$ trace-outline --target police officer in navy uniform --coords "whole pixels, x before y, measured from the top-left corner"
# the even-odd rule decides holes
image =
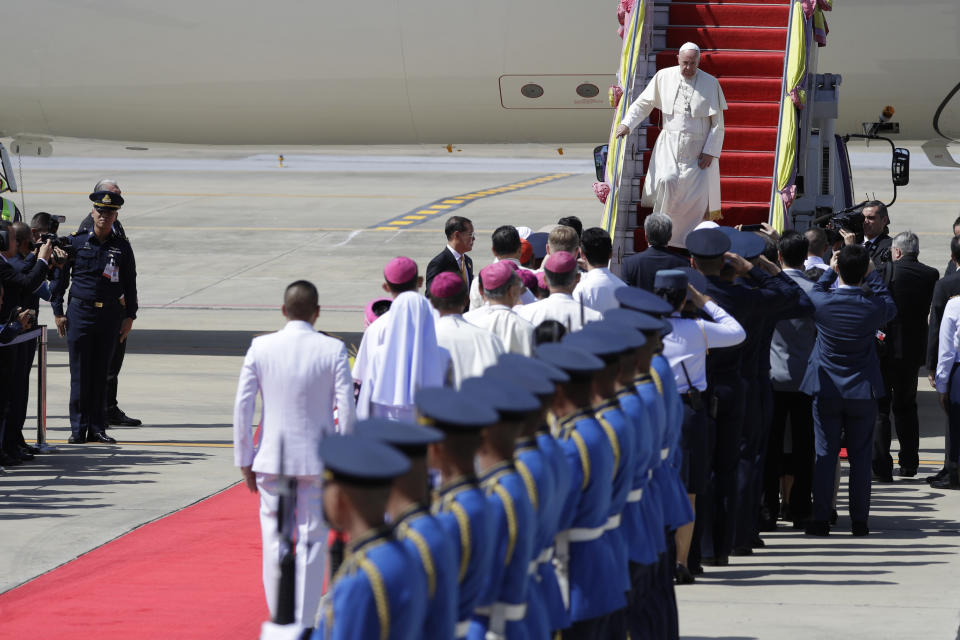
[[[114,349],[114,354],[110,362],[107,377],[106,405],[107,421],[110,425],[125,426],[140,426],[143,421],[127,416],[118,406],[117,396],[118,386],[118,377],[124,360],[127,340],[120,340],[119,334]],[[94,192],[104,190],[121,196],[121,191],[115,180],[109,179],[101,179],[94,188]],[[77,233],[82,235],[90,231],[93,227],[93,213],[91,212],[79,225]],[[113,224],[113,232],[123,239],[128,240],[120,220],[116,219]]]
[[[108,191],[97,191],[89,196],[95,207],[91,215],[95,226],[86,234],[75,233],[71,237],[71,245],[75,255],[71,263],[64,267],[54,289],[51,301],[59,334],[67,337],[71,376],[70,415],[72,434],[68,442],[76,444],[92,441],[113,444],[117,441],[106,434],[105,398],[108,367],[118,335],[124,341],[130,331],[138,309],[135,259],[129,243],[113,231],[113,224],[123,201],[122,196]],[[65,314],[62,300],[72,278],[69,301]]]

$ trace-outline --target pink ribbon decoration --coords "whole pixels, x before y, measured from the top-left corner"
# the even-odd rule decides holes
[[[802,9],[805,16],[808,20],[812,16],[816,8],[817,8],[818,0],[801,0]]]
[[[607,183],[603,182],[594,182],[593,185],[593,190],[595,194],[601,202],[601,203],[605,204],[609,195],[611,191],[610,187]]]
[[[622,88],[618,85],[610,85],[608,92],[609,101],[612,108],[617,108],[624,92]]]
[[[792,206],[796,196],[796,185],[790,185],[779,191],[785,208],[788,209]]]
[[[797,109],[802,109],[805,107],[806,99],[806,91],[798,87],[792,90],[789,94],[789,96]]]

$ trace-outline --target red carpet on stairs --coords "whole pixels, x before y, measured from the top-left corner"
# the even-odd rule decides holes
[[[725,135],[723,152],[719,162],[721,177],[722,225],[767,221],[772,182],[786,39],[790,0],[742,0],[705,2],[701,1],[673,0],[669,9],[669,23],[666,29],[666,49],[656,54],[657,69],[677,65],[677,49],[686,41],[696,42],[702,49],[700,68],[718,78],[730,109],[725,112]],[[647,145],[651,150],[661,129],[653,126],[647,130]],[[635,251],[647,247],[640,227],[635,232]],[[649,209],[639,208],[638,223],[641,227]],[[651,116],[651,123],[659,124],[659,112]],[[643,154],[646,167],[650,152]]]
[[[240,484],[194,505],[139,528],[13,590],[0,595],[0,634],[3,638],[57,640],[153,638],[251,640],[258,637],[261,623],[269,617],[263,592],[261,573],[261,540],[258,511],[259,499]]]

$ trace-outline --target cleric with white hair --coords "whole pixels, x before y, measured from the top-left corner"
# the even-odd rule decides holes
[[[642,205],[670,216],[674,227],[671,245],[683,247],[686,235],[702,221],[720,217],[720,176],[718,162],[724,138],[723,111],[728,108],[721,87],[716,78],[699,69],[700,49],[696,44],[688,42],[679,49],[677,66],[659,70],[629,109],[616,133],[618,137],[628,134],[655,109],[660,109],[663,116],[662,131],[656,141],[648,168],[641,201]]]

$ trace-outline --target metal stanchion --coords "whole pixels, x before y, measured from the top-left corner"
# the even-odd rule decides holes
[[[47,353],[48,337],[46,325],[39,325],[40,335],[38,336],[37,353],[37,442],[36,447],[42,452],[54,452],[55,448],[46,443],[46,421],[47,415],[46,411],[47,399]]]

